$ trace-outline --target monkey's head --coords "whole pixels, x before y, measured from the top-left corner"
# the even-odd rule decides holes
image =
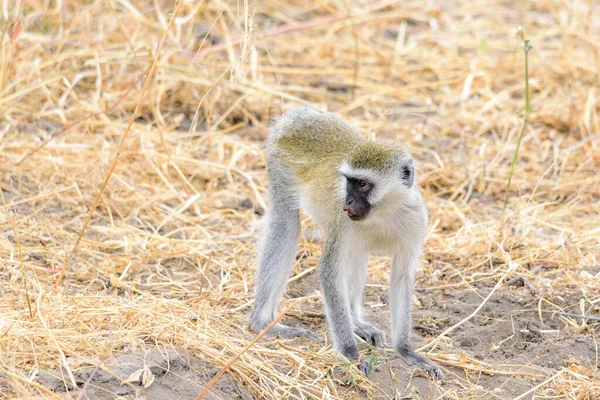
[[[409,154],[402,147],[394,147],[368,141],[362,141],[350,153],[347,159],[343,161],[339,168],[341,178],[340,193],[343,199],[343,210],[351,220],[356,221],[365,220],[372,210],[383,209],[392,210],[400,205],[402,198],[415,185],[413,161]]]

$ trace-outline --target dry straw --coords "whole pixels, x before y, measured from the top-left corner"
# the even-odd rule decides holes
[[[420,1],[300,2],[171,2],[7,0],[0,4],[0,394],[13,398],[59,397],[38,378],[44,372],[83,386],[79,372],[91,366],[102,370],[117,354],[163,347],[205,360],[228,373],[255,398],[428,398],[545,398],[592,399],[600,397],[597,336],[600,301],[600,121],[598,113],[600,58],[600,11],[594,2],[454,2],[440,4]],[[418,160],[419,178],[431,217],[426,248],[418,281],[416,325],[442,320],[431,313],[459,294],[470,293],[476,298],[450,323],[442,323],[426,335],[423,350],[446,369],[450,382],[442,387],[391,360],[392,349],[376,351],[379,361],[372,380],[363,379],[354,368],[341,361],[328,343],[257,338],[247,325],[254,277],[254,235],[267,190],[263,144],[270,118],[299,103],[337,111],[368,135],[389,141],[404,141]],[[562,340],[564,352],[553,365],[506,356],[526,325],[499,339],[482,337],[497,358],[485,359],[459,344],[466,327],[485,318],[497,299],[522,298],[522,308],[493,319],[506,321],[527,314],[546,344]],[[311,219],[303,218],[304,235],[290,282],[289,298],[282,302],[293,322],[302,321],[326,338],[321,299],[313,278],[321,248]],[[387,259],[375,258],[371,264],[366,307],[378,322],[386,321]],[[529,53],[530,110],[525,110],[524,56],[518,26],[535,46]],[[591,343],[586,354],[569,354],[570,339]],[[503,213],[507,184],[518,139],[520,146]],[[423,300],[430,293],[438,308]]]

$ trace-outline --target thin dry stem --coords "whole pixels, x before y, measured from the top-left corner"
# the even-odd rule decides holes
[[[174,20],[182,0],[178,0],[171,15],[171,17],[160,42],[148,74],[145,78],[141,91],[137,105],[123,134],[119,143],[117,151],[110,166],[103,182],[98,192],[90,210],[85,220],[74,245],[70,252],[67,253],[64,263],[54,286],[55,290],[59,286],[66,273],[70,259],[77,249],[90,221],[92,216],[96,209],[112,175],[118,163],[128,135],[143,103],[144,95],[148,87],[152,81],[165,39]]]
[[[300,300],[296,300],[287,307],[264,329],[249,343],[239,352],[218,372],[198,395],[195,400],[198,400],[202,398],[209,392],[211,388],[225,372],[227,372],[232,365],[244,354],[253,346],[267,333],[276,325],[280,322],[287,312],[300,303]]]
[[[24,294],[29,312],[30,317],[33,318],[33,313],[29,293],[27,276],[25,270],[23,262],[23,257],[21,244],[19,238],[19,234],[14,222],[13,218],[9,210],[9,207],[6,202],[3,192],[0,187],[0,196],[2,200],[3,208],[6,212],[7,218],[13,231],[18,252],[20,270],[22,278],[23,284]]]

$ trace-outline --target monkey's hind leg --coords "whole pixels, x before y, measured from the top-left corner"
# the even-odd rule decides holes
[[[269,175],[271,185],[269,209],[264,217],[264,230],[260,238],[258,264],[255,286],[255,303],[249,319],[252,326],[258,333],[268,326],[275,318],[279,304],[284,294],[288,278],[295,260],[300,232],[300,224],[298,194],[294,193],[296,186],[280,169],[281,165],[270,166]],[[269,331],[267,335],[279,335],[286,338],[306,337],[313,340],[321,340],[314,333],[306,329],[277,324]]]
[[[354,333],[364,340],[368,344],[381,348],[385,347],[386,343],[385,338],[385,333],[364,319],[362,305],[362,301],[364,288],[368,266],[369,255],[366,251],[353,248],[347,250],[345,265],[347,269],[345,273],[346,281],[346,288],[350,302],[350,308]]]
[[[414,285],[414,274],[418,261],[418,254],[394,255],[392,262],[390,292],[390,305],[392,320],[392,328],[393,344],[397,355],[409,366],[415,366],[423,368],[432,376],[445,383],[445,376],[441,368],[420,354],[413,350],[410,342],[411,322],[411,313],[412,293]]]

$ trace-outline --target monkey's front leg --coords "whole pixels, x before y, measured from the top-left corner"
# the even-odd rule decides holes
[[[425,369],[429,374],[445,383],[445,376],[442,370],[435,364],[413,350],[411,344],[410,338],[411,326],[411,305],[412,301],[411,297],[414,286],[414,272],[417,266],[418,260],[418,254],[406,252],[408,253],[395,255],[392,260],[391,277],[390,305],[392,320],[392,332],[394,349],[400,358],[409,366],[417,366]]]
[[[359,360],[359,352],[357,344],[353,336],[353,326],[351,320],[350,305],[349,300],[344,287],[344,271],[341,271],[340,255],[341,245],[338,232],[330,232],[324,245],[323,252],[318,267],[321,282],[326,314],[329,327],[336,349],[351,362]],[[359,368],[366,376],[368,372],[368,363],[364,360],[359,364]]]
[[[362,299],[368,266],[369,254],[362,246],[352,246],[345,255],[343,263],[346,289],[350,303],[350,309],[354,332],[366,342],[380,348],[386,347],[385,337],[385,333],[364,319],[362,307]]]

